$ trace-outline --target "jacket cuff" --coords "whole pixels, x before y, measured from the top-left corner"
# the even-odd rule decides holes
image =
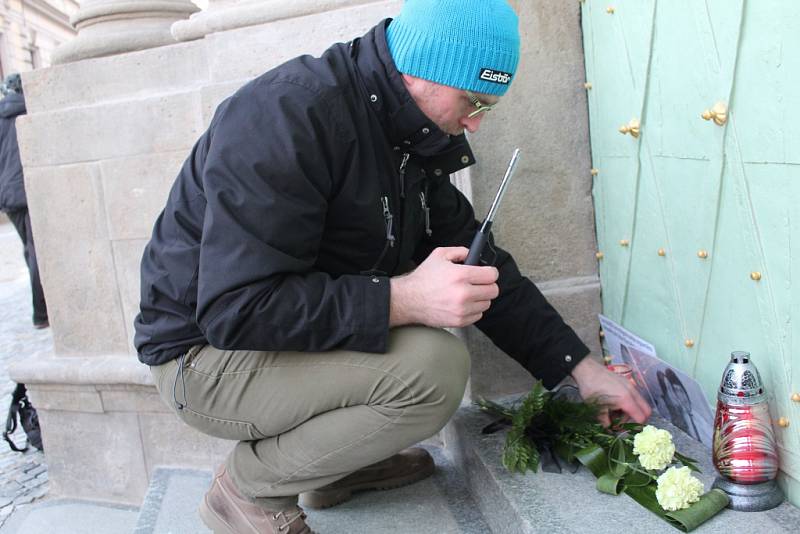
[[[574,368],[590,353],[589,349],[570,328],[569,333],[558,343],[554,345],[545,358],[538,358],[529,360],[528,370],[537,378],[541,380],[547,389],[552,389],[571,373]]]
[[[388,347],[389,320],[390,308],[390,278],[386,276],[378,276],[373,275],[364,277],[363,294],[360,324],[364,326],[356,335],[356,341],[350,347],[356,350],[366,352],[385,353]]]

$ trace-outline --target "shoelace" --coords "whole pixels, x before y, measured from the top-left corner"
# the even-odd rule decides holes
[[[297,511],[293,514],[287,516],[287,514],[283,511],[272,514],[272,519],[276,521],[282,516],[285,522],[278,526],[278,532],[289,532],[288,528],[290,528],[292,523],[294,523],[298,518],[303,520],[307,517],[302,508],[297,507]]]

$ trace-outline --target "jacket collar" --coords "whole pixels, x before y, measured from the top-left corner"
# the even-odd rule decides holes
[[[473,164],[476,160],[464,135],[450,136],[437,127],[419,108],[407,90],[391,56],[386,41],[385,31],[392,19],[386,19],[363,36],[351,42],[351,54],[363,90],[361,95],[380,120],[390,142],[402,150],[426,159],[424,167],[437,174],[449,174]]]

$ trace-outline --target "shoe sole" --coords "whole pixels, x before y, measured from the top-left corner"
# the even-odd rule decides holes
[[[353,494],[357,492],[369,490],[388,490],[395,489],[409,485],[422,480],[432,475],[435,471],[435,464],[431,462],[418,471],[407,475],[379,481],[375,482],[367,482],[335,490],[327,490],[323,493],[312,491],[301,494],[300,501],[300,505],[305,508],[314,509],[325,509],[335,506],[351,499]]]
[[[230,526],[211,509],[207,502],[206,496],[204,497],[198,509],[198,514],[205,525],[215,534],[238,534]]]

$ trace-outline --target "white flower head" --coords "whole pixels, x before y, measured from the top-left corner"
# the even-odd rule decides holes
[[[645,469],[654,470],[658,470],[663,469],[672,462],[675,451],[675,447],[672,441],[672,436],[668,431],[657,428],[651,425],[646,425],[643,430],[634,436],[634,446],[633,451],[638,457],[640,463]]]
[[[704,489],[703,483],[692,475],[689,467],[672,467],[665,471],[657,480],[657,484],[656,497],[660,505],[664,510],[673,511],[688,508],[690,504],[698,501]]]

